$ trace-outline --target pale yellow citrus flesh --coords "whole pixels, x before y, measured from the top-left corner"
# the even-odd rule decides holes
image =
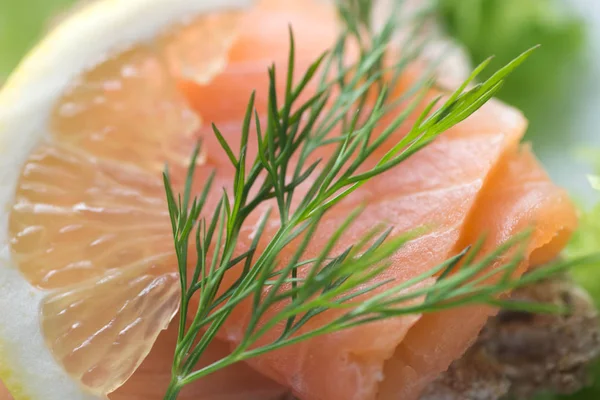
[[[235,32],[237,14],[227,12],[198,18],[159,37],[152,42],[136,46],[104,62],[74,82],[56,105],[51,118],[50,137],[36,148],[23,167],[10,214],[9,228],[13,260],[30,284],[49,292],[42,305],[40,319],[45,340],[56,360],[73,378],[81,382],[90,392],[103,395],[116,389],[126,381],[145,358],[161,330],[167,326],[177,309],[179,298],[179,283],[173,251],[168,213],[160,174],[166,162],[176,171],[182,171],[188,163],[201,121],[190,109],[176,87],[175,75],[199,80],[209,79],[223,63],[227,48]]]

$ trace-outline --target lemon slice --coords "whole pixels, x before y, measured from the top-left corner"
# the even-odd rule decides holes
[[[178,279],[174,266],[167,212],[160,180],[155,178],[166,160],[177,167],[186,163],[200,122],[177,89],[174,74],[203,82],[219,70],[235,31],[237,10],[250,2],[242,0],[99,0],[72,13],[29,54],[0,91],[0,204],[2,208],[0,246],[0,377],[15,399],[70,400],[103,398],[124,383],[146,356],[161,330],[165,328],[177,310],[179,299]]]

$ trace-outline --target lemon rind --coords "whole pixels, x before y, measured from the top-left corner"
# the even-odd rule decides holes
[[[32,288],[17,270],[3,263],[0,274],[0,309],[3,313],[0,317],[0,358],[2,365],[0,369],[0,377],[16,400],[93,400],[98,398],[83,391],[79,383],[70,378],[55,361],[47,348],[39,326],[39,305],[44,295],[42,291]],[[5,258],[3,253],[3,262]]]

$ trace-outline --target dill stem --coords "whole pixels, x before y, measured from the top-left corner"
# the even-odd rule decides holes
[[[183,378],[179,379],[179,382],[174,383],[177,385],[180,385],[178,392],[184,386],[204,377],[238,362],[248,357],[240,358],[236,356],[234,352],[229,356],[221,359],[213,363],[195,371]],[[173,400],[177,397],[170,398],[166,398],[163,400]],[[235,352],[240,354],[240,351]]]
[[[175,375],[173,375],[163,399],[166,400],[177,400],[179,394],[184,385],[179,378]]]

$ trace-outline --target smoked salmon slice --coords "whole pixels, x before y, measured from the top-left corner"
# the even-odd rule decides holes
[[[433,267],[486,234],[486,249],[490,250],[531,225],[534,232],[521,273],[530,265],[549,260],[559,253],[576,225],[575,212],[565,192],[553,185],[528,148],[518,145],[528,125],[519,111],[493,100],[466,121],[445,133],[432,144],[393,170],[373,179],[327,215],[305,256],[314,256],[352,209],[361,204],[367,204],[365,210],[337,248],[340,252],[380,222],[394,227],[392,235],[399,235],[420,226],[434,226],[427,234],[411,242],[394,257],[393,267],[377,279],[403,282]],[[401,317],[318,338],[262,356],[248,362],[257,370],[291,389],[301,400],[349,399],[356,400],[385,399],[417,400],[420,391],[468,348],[493,311],[482,305],[430,315]],[[253,89],[265,87],[264,57],[247,52],[263,37],[249,29],[242,30],[230,53],[229,62],[222,73],[206,86],[185,86],[191,104],[202,118],[224,124],[228,138],[235,144],[245,103],[222,108],[213,106],[210,100],[225,92],[230,99],[247,99]],[[252,311],[248,306],[239,308],[221,336],[237,344]],[[298,39],[311,44],[311,38],[324,38],[324,32],[311,32],[315,22],[301,17],[308,7],[295,11],[292,25]],[[252,23],[285,32],[287,21],[276,18],[279,13],[267,10],[253,15]],[[271,58],[283,70],[288,48],[286,41],[274,42],[270,35]],[[218,147],[207,138],[209,161],[220,163]],[[404,126],[381,150],[388,150],[407,130]],[[246,247],[251,244],[253,228],[247,228]],[[275,339],[281,331],[274,330],[268,337]],[[266,101],[265,93],[258,91],[257,97]],[[281,254],[281,262],[285,263],[288,254]],[[311,57],[319,53],[313,46]],[[326,26],[335,25],[333,18]]]
[[[527,260],[520,271],[527,267],[539,265],[554,258],[566,244],[576,224],[576,216],[566,193],[553,185],[527,146],[508,149],[488,177],[464,226],[457,248],[461,248],[466,243],[475,243],[477,235],[487,234],[486,248],[490,250],[504,242],[511,236],[530,226],[534,227],[533,238],[527,253]],[[409,331],[395,351],[393,357],[386,362],[384,384],[377,399],[415,399],[427,385],[449,366],[450,362],[459,358],[475,339],[489,316],[495,314],[496,310],[481,306],[471,306],[423,316]]]

